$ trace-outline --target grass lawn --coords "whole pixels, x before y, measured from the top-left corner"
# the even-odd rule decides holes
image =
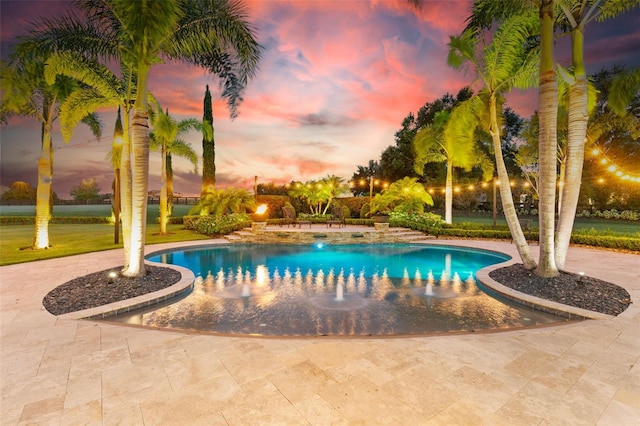
[[[114,245],[114,225],[104,224],[51,224],[49,228],[50,248],[46,250],[40,250],[22,249],[31,246],[33,239],[34,225],[14,225],[0,226],[0,266],[12,264],[53,258],[90,252],[121,248],[122,244]],[[182,225],[168,225],[169,235],[161,236],[157,235],[159,231],[159,225],[154,223],[147,226],[146,244],[154,244],[172,242],[209,239],[208,237],[188,230],[184,230]]]
[[[631,237],[636,236],[640,236],[640,221],[611,220],[594,218],[576,218],[574,224],[573,233],[578,232],[583,233],[592,230],[605,234],[615,236],[626,236]],[[488,226],[493,226],[493,217],[489,214],[485,216],[457,214],[454,211],[453,218],[454,224],[465,222]],[[496,220],[496,225],[506,227],[506,220],[502,217],[498,216]],[[538,229],[538,217],[531,217],[531,224],[534,229]]]
[[[60,217],[110,217],[112,212],[110,203],[101,205],[54,205],[53,212],[53,216]],[[35,206],[0,206],[0,216],[35,216]],[[159,207],[157,204],[147,205],[147,219],[148,223],[156,223],[159,213]],[[173,208],[173,216],[185,216],[194,205],[180,205],[176,204]]]

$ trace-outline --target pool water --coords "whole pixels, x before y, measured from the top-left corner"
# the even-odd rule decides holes
[[[493,252],[456,247],[407,244],[331,245],[317,243],[313,245],[239,244],[169,251],[148,256],[149,261],[179,265],[191,269],[197,277],[193,289],[186,297],[149,309],[118,315],[108,320],[150,326],[230,334],[276,336],[312,336],[325,335],[340,336],[403,335],[507,329],[559,322],[566,319],[489,296],[475,278],[476,272],[486,266],[509,260],[508,256]]]

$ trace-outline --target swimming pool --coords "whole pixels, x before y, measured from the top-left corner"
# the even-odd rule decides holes
[[[404,335],[506,329],[565,321],[562,317],[538,311],[490,296],[475,279],[476,272],[486,266],[507,261],[509,257],[499,253],[467,248],[412,244],[378,244],[332,245],[317,243],[312,245],[266,244],[235,244],[167,251],[147,256],[149,261],[179,265],[191,269],[197,277],[193,290],[185,297],[170,303],[109,318],[109,320],[154,327],[173,328],[227,334],[277,336],[339,336]]]

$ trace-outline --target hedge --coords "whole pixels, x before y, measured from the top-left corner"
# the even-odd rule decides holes
[[[333,204],[340,205],[348,207],[350,211],[352,217],[359,218],[361,210],[363,205],[369,203],[369,197],[350,197],[346,198],[338,198],[334,199]]]
[[[54,216],[49,219],[49,224],[107,224],[112,222],[110,217],[87,216],[79,217],[71,217],[73,216],[65,217],[64,216],[58,217]],[[35,216],[0,216],[0,225],[24,225],[35,224]]]

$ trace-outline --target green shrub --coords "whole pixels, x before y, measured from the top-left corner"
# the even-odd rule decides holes
[[[351,211],[349,207],[345,205],[343,205],[342,208],[342,214],[343,218],[348,219],[346,218],[351,218]]]
[[[360,218],[363,219],[367,218],[369,215],[370,209],[370,205],[367,201],[367,203],[363,204],[360,210]]]
[[[198,233],[206,235],[216,235],[225,234],[251,225],[251,220],[249,215],[241,213],[236,213],[217,217],[213,215],[199,216],[195,222],[194,229]]]
[[[598,210],[592,213],[587,210],[583,210],[575,215],[576,217],[595,218],[611,219],[632,221],[636,221],[640,220],[640,212],[635,211],[631,210],[626,210],[619,212],[615,209],[600,211]]]
[[[373,221],[374,220],[370,219],[346,218],[346,225],[350,225],[373,226]]]
[[[428,232],[430,229],[442,227],[444,223],[441,216],[430,212],[424,213],[418,213],[416,212],[412,213],[396,211],[390,213],[389,225],[393,227],[403,227]]]
[[[326,215],[320,214],[299,213],[297,217],[302,220],[310,221],[313,223],[322,224],[327,223],[327,222],[331,217],[330,213]]]
[[[571,243],[576,244],[582,244],[586,245],[616,249],[622,249],[634,251],[640,251],[640,238],[596,235],[582,234],[573,234],[571,238]]]

